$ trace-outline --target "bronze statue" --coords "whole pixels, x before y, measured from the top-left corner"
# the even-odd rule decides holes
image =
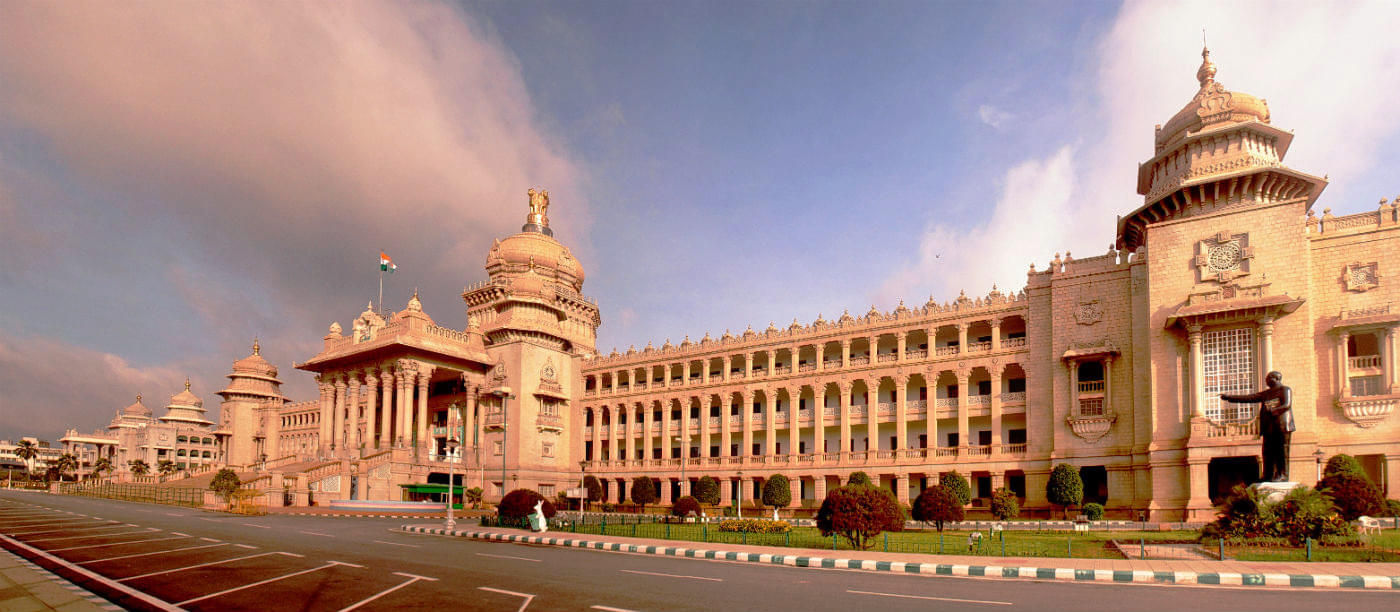
[[[1288,457],[1291,434],[1296,428],[1291,409],[1291,388],[1282,385],[1282,374],[1273,370],[1266,375],[1267,388],[1253,394],[1242,395],[1220,394],[1222,400],[1240,403],[1259,403],[1259,433],[1262,439],[1263,470],[1262,477],[1265,482],[1288,482]]]

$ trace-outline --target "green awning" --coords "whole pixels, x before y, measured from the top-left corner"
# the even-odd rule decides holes
[[[448,488],[448,484],[433,484],[412,483],[408,484],[401,484],[405,491],[417,493],[446,493]],[[467,489],[463,486],[459,485],[454,487],[454,494],[461,494]]]

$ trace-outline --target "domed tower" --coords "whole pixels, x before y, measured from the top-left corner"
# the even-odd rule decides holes
[[[278,457],[276,445],[279,422],[277,412],[284,400],[281,394],[277,368],[260,355],[260,343],[255,339],[252,348],[252,354],[234,362],[228,386],[216,393],[222,397],[220,426],[215,432],[224,447],[225,460],[228,464],[245,466],[260,462],[264,453],[269,459]]]
[[[487,355],[496,365],[485,383],[488,394],[494,388],[509,387],[513,395],[502,412],[499,399],[484,395],[484,449],[500,445],[512,470],[524,482],[556,482],[566,487],[572,477],[570,440],[581,439],[582,421],[572,417],[569,403],[575,387],[580,385],[580,359],[595,352],[596,330],[602,321],[596,303],[581,293],[586,273],[568,248],[553,237],[547,212],[550,203],[548,191],[530,189],[527,220],[519,233],[494,242],[484,265],[490,279],[464,290],[470,332],[485,335]]]
[[[199,427],[207,427],[213,425],[212,421],[207,420],[204,416],[206,412],[202,400],[191,392],[190,381],[186,378],[184,390],[172,396],[166,407],[167,413],[158,419],[164,423],[182,425],[191,425]]]

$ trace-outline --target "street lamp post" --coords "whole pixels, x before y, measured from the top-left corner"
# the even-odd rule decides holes
[[[450,436],[445,444],[449,469],[449,479],[447,493],[447,517],[444,526],[449,531],[455,529],[456,523],[454,519],[454,496],[455,464],[454,455],[456,450],[460,445],[460,441],[454,436]]]
[[[743,474],[743,470],[737,471],[738,481],[737,491],[738,491],[736,507],[737,518],[742,519],[742,495],[744,487]]]
[[[680,449],[680,490],[681,496],[687,495],[687,490],[686,467],[688,452],[688,440],[686,440],[687,445],[682,445]],[[671,437],[670,440],[680,445],[680,437]]]
[[[579,463],[581,476],[580,487],[584,495],[579,498],[579,515],[581,520],[584,510],[584,505],[587,500],[587,490],[585,484],[586,478],[585,467],[588,461],[584,460],[580,460]]]
[[[501,476],[502,478],[501,485],[502,500],[506,493],[506,471],[507,467],[506,460],[508,448],[508,399],[510,399],[512,391],[509,386],[501,386],[493,389],[491,393],[501,398],[501,421],[502,443]]]
[[[1316,480],[1320,481],[1322,472],[1323,461],[1325,454],[1320,446],[1315,449],[1314,455],[1316,466]]]

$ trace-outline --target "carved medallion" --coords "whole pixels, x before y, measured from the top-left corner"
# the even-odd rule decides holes
[[[1363,292],[1377,287],[1379,283],[1378,262],[1371,262],[1367,263],[1352,263],[1345,266],[1343,278],[1347,290],[1357,292]]]
[[[1227,231],[1221,231],[1213,237],[1199,241],[1194,263],[1198,271],[1198,282],[1212,281],[1226,283],[1237,277],[1249,274],[1250,261],[1254,256],[1252,247],[1248,245],[1248,233],[1234,234]]]
[[[1083,325],[1092,325],[1101,321],[1103,317],[1103,313],[1099,300],[1091,300],[1089,301],[1081,301],[1075,310],[1074,315],[1078,324]]]

